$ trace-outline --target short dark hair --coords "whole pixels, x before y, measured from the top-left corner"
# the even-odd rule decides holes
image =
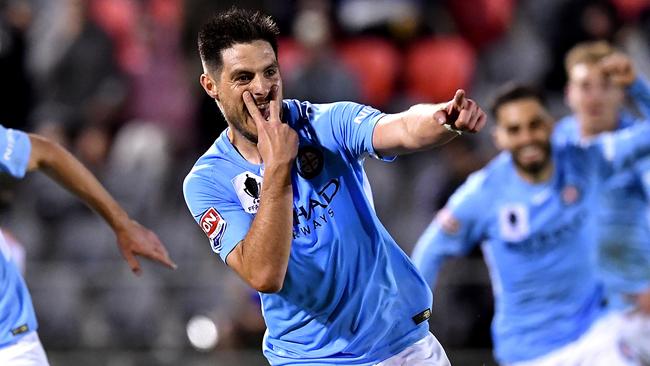
[[[277,38],[279,35],[279,30],[277,25],[270,17],[259,12],[233,7],[227,11],[215,14],[200,30],[198,36],[198,47],[201,60],[210,68],[216,70],[222,66],[222,51],[238,43],[249,43],[259,40],[267,41],[273,49],[277,58]]]
[[[542,93],[536,88],[532,86],[515,83],[509,83],[498,89],[493,98],[490,109],[492,114],[495,119],[498,111],[500,107],[507,103],[523,99],[533,99],[539,102],[542,106],[547,107],[546,99]]]

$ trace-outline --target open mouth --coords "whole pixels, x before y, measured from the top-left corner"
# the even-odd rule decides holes
[[[536,161],[542,158],[545,152],[539,146],[533,145],[529,145],[531,146],[526,146],[518,150],[518,154],[520,159],[527,162],[532,161]]]
[[[270,115],[270,111],[269,104],[270,103],[267,102],[263,103],[257,104],[257,107],[261,114],[265,120],[269,120]]]

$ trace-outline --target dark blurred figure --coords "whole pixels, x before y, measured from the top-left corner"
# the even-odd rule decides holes
[[[283,75],[286,81],[286,92],[288,97],[303,100],[311,100],[317,103],[326,103],[341,100],[358,101],[359,97],[356,78],[337,56],[333,43],[332,26],[328,17],[329,9],[326,1],[305,1],[303,8],[294,16],[293,33],[299,47],[303,52],[303,62],[292,72],[286,73],[283,67]]]
[[[373,35],[388,38],[398,43],[402,43],[412,39],[421,30],[423,11],[425,1],[419,0],[378,0],[374,1],[360,0],[339,0],[337,6],[336,13],[340,24],[347,33],[353,35]]]
[[[41,93],[40,98],[42,102],[39,108],[44,115],[50,110],[63,110],[67,112],[66,127],[74,130],[89,124],[106,125],[113,121],[125,98],[124,82],[116,64],[113,45],[107,34],[87,17],[87,2],[79,0],[66,0],[61,2],[57,2],[63,17],[60,26],[50,29],[50,33],[36,39],[34,57],[39,59],[40,53],[50,52],[50,54],[36,71]],[[40,18],[50,16],[44,12]],[[47,46],[42,43],[54,41]]]
[[[0,121],[5,127],[24,129],[32,104],[32,90],[26,67],[26,33],[31,21],[31,9],[27,1],[21,0],[10,0],[8,1],[0,1],[0,98],[2,102],[2,108],[0,108]]]
[[[545,30],[552,57],[552,61],[546,78],[545,87],[553,91],[561,91],[567,81],[563,69],[564,56],[569,49],[579,42],[594,40],[605,40],[615,44],[617,34],[622,24],[615,7],[610,0],[569,0],[557,6],[555,16],[547,19],[551,20]]]

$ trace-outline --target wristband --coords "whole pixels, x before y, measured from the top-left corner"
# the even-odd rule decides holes
[[[461,135],[464,133],[461,130],[457,129],[450,124],[448,123],[443,124],[443,125],[447,130],[455,133],[460,136]]]

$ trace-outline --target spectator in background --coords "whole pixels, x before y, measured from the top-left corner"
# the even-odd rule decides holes
[[[43,2],[36,8],[33,25],[30,30],[31,51],[30,62],[31,70],[36,86],[38,103],[31,116],[32,124],[31,129],[69,147],[89,169],[101,177],[105,172],[105,164],[109,151],[113,134],[121,122],[119,118],[127,92],[124,78],[118,67],[114,54],[115,50],[110,38],[89,16],[89,2],[82,0],[63,0],[54,2]],[[48,200],[54,194],[53,189],[38,193]]]
[[[24,128],[32,106],[32,85],[26,69],[26,57],[27,51],[26,34],[31,21],[31,8],[26,0],[18,0],[20,1],[0,2],[0,96],[3,106],[0,110],[0,120],[6,127],[15,128]]]
[[[326,2],[320,1],[310,6],[303,7],[296,15],[293,28],[293,34],[304,54],[302,63],[291,73],[286,73],[286,92],[288,96],[302,100],[311,100],[318,103],[326,103],[338,100],[359,101],[359,94],[356,78],[338,58],[332,40],[332,31]]]
[[[119,64],[126,79],[129,97],[125,104],[125,116],[127,122],[148,123],[155,126],[168,136],[172,153],[178,153],[184,151],[192,145],[195,108],[187,78],[187,66],[183,57],[181,42],[182,21],[184,16],[183,0],[148,0],[144,1],[128,0],[97,0],[92,3],[90,11],[91,18],[108,34],[116,45]]]
[[[632,169],[621,171],[607,178],[603,185],[599,208],[596,212],[598,223],[593,229],[597,231],[598,243],[598,267],[606,288],[609,308],[620,311],[632,311],[636,313],[625,317],[628,342],[637,353],[644,354],[646,363],[650,363],[650,286],[650,223],[649,219],[650,200],[650,157],[644,157],[635,161]],[[578,44],[566,54],[565,67],[568,77],[566,89],[567,101],[573,114],[560,120],[554,132],[554,138],[561,142],[587,142],[596,138],[602,133],[621,130],[640,122],[647,123],[650,116],[650,88],[636,73],[632,61],[626,55],[619,53],[605,41]],[[639,120],[623,109],[625,91],[637,103],[644,117]]]
[[[613,3],[608,0],[571,0],[563,2],[559,2],[549,23],[544,31],[551,53],[551,63],[546,78],[545,87],[551,90],[558,91],[564,87],[566,79],[563,69],[564,56],[569,49],[579,42],[600,40],[604,40],[614,43],[622,24]]]
[[[337,7],[336,11],[339,22],[346,31],[351,34],[373,34],[391,38],[398,41],[412,38],[419,29],[421,18],[423,11],[423,5],[421,0],[378,0],[374,1],[362,0],[343,0],[337,2]]]
[[[39,97],[41,101],[39,110],[44,111],[40,116],[47,115],[49,111],[62,110],[68,112],[63,122],[68,130],[75,131],[90,125],[110,127],[120,109],[125,98],[125,90],[124,79],[117,66],[112,42],[105,32],[96,25],[88,16],[87,3],[81,0],[65,0],[47,6],[55,8],[37,13],[35,24],[33,28],[34,42],[32,57],[33,68],[38,85]],[[52,11],[61,15],[49,29],[43,29],[52,16]]]

